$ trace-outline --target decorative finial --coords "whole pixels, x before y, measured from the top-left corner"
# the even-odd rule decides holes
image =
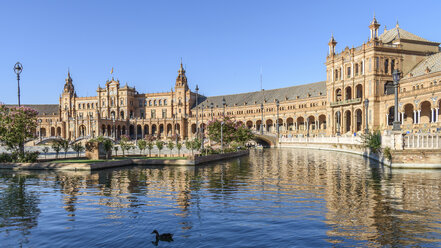
[[[384,32],[388,31],[387,30],[386,24],[384,27]]]
[[[397,19],[396,28],[399,28],[399,23]]]

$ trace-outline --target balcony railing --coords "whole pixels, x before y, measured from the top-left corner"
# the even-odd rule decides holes
[[[352,104],[356,104],[361,103],[361,98],[353,98],[355,99],[350,99],[342,101],[332,102],[330,103],[331,107],[346,105]]]

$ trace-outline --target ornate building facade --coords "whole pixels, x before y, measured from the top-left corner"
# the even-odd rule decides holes
[[[98,87],[96,97],[78,97],[69,72],[58,105],[30,105],[40,111],[37,136],[42,137],[60,136],[72,140],[85,137],[108,136],[118,139],[122,135],[128,135],[133,139],[139,139],[149,135],[165,138],[177,135],[182,139],[195,137],[198,125],[201,131],[209,121],[224,115],[236,119],[255,131],[275,135],[278,124],[280,135],[352,135],[365,129],[374,130],[391,130],[394,113],[394,90],[392,72],[397,68],[402,74],[399,86],[399,98],[398,115],[402,130],[407,133],[424,132],[439,132],[441,128],[440,116],[441,96],[441,60],[440,43],[427,40],[400,28],[398,23],[395,28],[379,33],[380,25],[374,17],[369,26],[370,36],[369,40],[357,47],[347,47],[339,53],[335,52],[337,43],[332,35],[329,44],[329,52],[325,61],[327,76],[326,81],[284,88],[239,94],[209,97],[202,96],[189,89],[185,72],[181,64],[174,88],[169,92],[150,94],[138,93],[135,88],[120,85],[120,81],[112,79],[106,82],[105,87]]]

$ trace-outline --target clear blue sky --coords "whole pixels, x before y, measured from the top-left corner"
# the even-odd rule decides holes
[[[57,103],[69,67],[78,96],[94,96],[99,83],[102,87],[110,75],[110,70],[114,66],[114,74],[123,84],[127,83],[143,93],[169,91],[174,84],[181,56],[186,67],[191,89],[198,83],[202,93],[209,96],[260,90],[259,75],[263,67],[263,88],[270,89],[325,80],[325,69],[324,64],[330,36],[332,31],[338,43],[337,50],[359,45],[367,40],[369,33],[368,25],[375,11],[382,32],[385,24],[390,28],[394,27],[398,19],[401,28],[433,41],[441,41],[440,20],[441,1],[268,1],[225,1],[54,1],[34,1],[1,1],[0,6],[0,101],[6,103],[17,103],[16,77],[12,69],[15,62],[20,61],[24,67],[21,83],[21,101],[26,104]]]

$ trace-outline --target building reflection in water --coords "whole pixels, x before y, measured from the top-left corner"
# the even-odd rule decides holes
[[[58,190],[68,221],[75,221],[76,212],[85,209],[95,209],[104,213],[106,219],[137,219],[147,215],[154,219],[158,213],[176,217],[182,231],[190,231],[211,213],[229,212],[233,215],[257,219],[266,216],[275,219],[309,220],[323,223],[327,243],[340,244],[349,241],[354,245],[392,246],[413,245],[422,243],[439,242],[441,228],[440,223],[441,171],[417,171],[391,170],[356,155],[335,152],[286,149],[252,151],[250,157],[196,167],[177,166],[163,167],[137,167],[87,172],[48,173],[44,172],[1,172],[1,233],[19,229],[26,238],[26,231],[36,226],[40,211],[38,206],[41,195],[38,191],[27,189],[26,180],[32,180],[35,185],[43,184]]]

